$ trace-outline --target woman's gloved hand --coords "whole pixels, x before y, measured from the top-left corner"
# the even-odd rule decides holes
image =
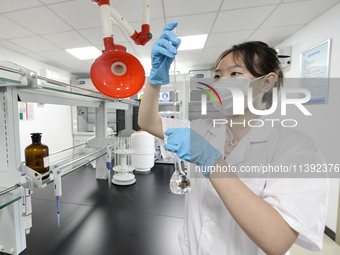
[[[149,82],[154,85],[164,85],[169,83],[169,70],[172,63],[177,53],[177,49],[179,46],[181,41],[171,30],[178,26],[178,21],[172,21],[165,26],[163,32],[158,40],[154,43],[151,54],[152,68],[150,74],[148,78]]]
[[[168,137],[167,143],[163,146],[167,151],[171,151],[177,154],[179,158],[195,164],[203,168],[201,173],[208,178],[210,167],[214,166],[218,160],[223,155],[215,148],[204,138],[195,131],[189,128],[173,128],[165,131],[165,133]]]

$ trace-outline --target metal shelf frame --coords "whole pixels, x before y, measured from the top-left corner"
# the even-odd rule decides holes
[[[21,192],[20,185],[17,184],[13,186],[8,188],[6,188],[0,187],[0,210],[8,206],[21,199]]]
[[[95,138],[89,141],[86,146],[77,152],[72,151],[71,156],[60,159],[51,164],[50,170],[58,169],[62,170],[62,177],[78,169],[82,166],[96,159],[96,179],[108,179],[105,158],[107,144],[112,144],[113,139],[108,137],[106,132],[107,114],[108,108],[124,109],[125,111],[130,106],[139,105],[139,102],[129,99],[117,99],[108,97],[96,91],[86,89],[40,76],[34,71],[7,61],[0,61],[0,123],[5,123],[0,125],[0,193],[6,193],[0,197],[0,242],[1,252],[17,255],[21,253],[26,247],[26,238],[22,220],[21,188],[15,185],[21,182],[21,172],[25,173],[33,179],[32,184],[36,187],[42,188],[53,182],[53,174],[43,182],[41,176],[37,176],[29,171],[33,171],[21,163],[18,109],[18,97],[22,101],[27,102],[31,102],[66,105],[92,107],[96,107],[96,121]],[[13,190],[7,192],[9,187],[13,187]],[[34,175],[36,179],[32,178]]]
[[[99,159],[106,155],[106,147],[100,148],[89,147],[84,142],[84,144],[65,149],[55,153],[50,153],[50,169],[49,173],[42,175],[31,169],[22,163],[19,169],[22,172],[27,174],[32,179],[33,187],[38,188],[43,188],[50,184],[54,182],[54,178],[53,173],[56,170],[61,171],[61,178],[79,169],[83,166],[88,164],[95,160]],[[48,175],[48,178],[42,178]]]

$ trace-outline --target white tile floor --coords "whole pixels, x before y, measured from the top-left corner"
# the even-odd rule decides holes
[[[339,255],[340,253],[340,246],[331,239],[326,235],[324,235],[324,237],[323,250],[320,252],[312,252],[301,247],[296,245],[293,245],[290,250],[291,255]]]

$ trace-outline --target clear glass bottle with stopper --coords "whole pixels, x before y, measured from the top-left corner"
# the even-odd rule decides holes
[[[169,186],[172,193],[181,195],[190,192],[191,188],[191,184],[189,179],[183,171],[181,161],[175,153],[172,153],[174,158],[174,162],[175,170],[170,180]],[[174,105],[173,109],[174,113],[174,125],[176,128],[176,111],[178,99],[178,95],[176,81],[176,58],[175,58],[173,63],[174,69],[174,81],[173,85],[174,91]]]

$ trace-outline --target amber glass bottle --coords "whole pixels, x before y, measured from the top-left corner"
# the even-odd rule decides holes
[[[31,133],[32,144],[25,148],[25,156],[26,166],[27,166],[43,175],[44,174],[48,172],[49,172],[49,151],[48,146],[45,145],[41,143],[41,133]],[[47,175],[42,178],[44,179],[48,178],[49,175]]]

